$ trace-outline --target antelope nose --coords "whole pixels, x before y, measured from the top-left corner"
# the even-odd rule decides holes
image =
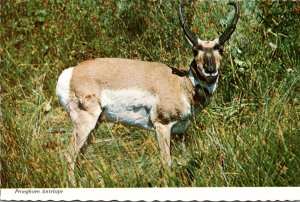
[[[212,67],[209,67],[205,69],[205,72],[209,74],[212,74],[216,72],[216,69]]]

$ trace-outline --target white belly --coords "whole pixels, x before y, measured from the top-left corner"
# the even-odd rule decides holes
[[[158,100],[157,96],[144,91],[138,90],[132,90],[124,89],[122,90],[103,90],[100,97],[101,105],[103,111],[103,115],[111,122],[119,122],[128,125],[137,126],[149,130],[153,130],[153,121],[155,120]]]

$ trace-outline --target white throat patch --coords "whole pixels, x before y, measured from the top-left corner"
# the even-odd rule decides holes
[[[216,83],[214,83],[210,85],[209,85],[205,82],[200,81],[200,85],[202,88],[206,88],[210,94],[213,94],[215,91],[217,87],[218,83],[218,77],[215,82]]]

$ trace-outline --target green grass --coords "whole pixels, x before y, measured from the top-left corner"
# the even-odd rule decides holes
[[[299,5],[294,2],[246,2],[238,2],[241,9],[241,17],[237,29],[225,48],[223,67],[218,89],[213,101],[201,114],[193,119],[193,124],[188,130],[185,136],[177,135],[172,137],[172,148],[173,164],[170,171],[163,170],[159,160],[159,152],[155,134],[144,130],[112,124],[102,124],[92,135],[92,140],[85,153],[80,159],[76,169],[76,175],[79,185],[83,187],[155,187],[258,186],[300,186],[299,166],[300,162],[300,104],[299,17]],[[86,59],[101,57],[119,57],[163,62],[185,70],[192,58],[192,52],[184,40],[179,25],[177,14],[177,2],[166,2],[130,1],[125,4],[120,1],[39,1],[17,1],[13,2],[4,0],[1,4],[0,49],[0,93],[1,109],[0,116],[1,146],[1,182],[3,188],[68,187],[67,166],[63,154],[69,144],[72,127],[69,118],[58,102],[55,93],[55,87],[57,79],[62,70]],[[230,8],[223,3],[203,1],[190,1],[186,9],[187,21],[201,39],[214,39],[226,26],[227,18],[231,18]]]

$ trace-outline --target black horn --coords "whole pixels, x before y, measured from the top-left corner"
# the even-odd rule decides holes
[[[180,24],[183,31],[184,35],[188,41],[192,46],[196,46],[198,43],[198,38],[195,34],[194,35],[191,31],[186,25],[185,22],[182,12],[182,8],[184,7],[185,3],[182,3],[181,7],[180,5],[179,8],[179,14]]]
[[[223,45],[230,37],[234,31],[240,15],[238,7],[235,2],[229,2],[228,5],[232,5],[235,9],[235,14],[233,19],[231,23],[222,34],[219,38],[219,41],[220,45]]]

